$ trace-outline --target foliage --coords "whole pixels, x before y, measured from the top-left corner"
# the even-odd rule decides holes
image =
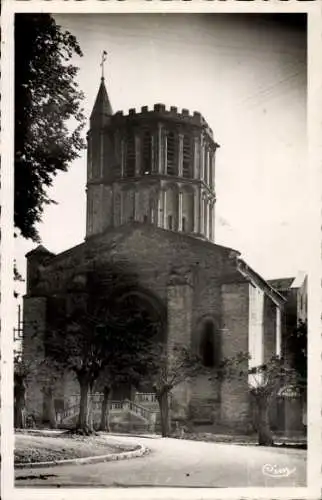
[[[27,423],[26,404],[26,395],[31,376],[34,380],[36,378],[43,391],[45,392],[52,389],[54,385],[60,377],[61,371],[61,366],[57,363],[52,363],[49,365],[46,360],[41,358],[36,355],[27,357],[20,354],[22,353],[15,353],[14,358],[14,420],[16,428],[25,428]],[[54,427],[55,422],[53,417],[50,424]]]
[[[292,355],[292,365],[298,374],[298,375],[303,381],[307,379],[307,322],[300,320],[295,329],[291,333],[289,340],[289,349]]]
[[[289,385],[298,385],[299,381],[297,374],[295,370],[286,366],[283,359],[277,356],[272,356],[268,362],[250,369],[249,371],[250,379],[250,390],[256,399],[257,398],[262,397],[271,398],[277,395],[278,391],[284,386]]]
[[[247,376],[250,393],[255,403],[256,414],[254,423],[258,433],[258,445],[273,446],[273,436],[270,428],[269,411],[271,403],[274,398],[283,387],[290,386],[298,387],[302,382],[297,371],[293,368],[287,366],[283,358],[277,356],[273,356],[265,363],[253,367],[249,367],[250,356],[246,353],[240,352],[235,356],[223,360],[219,368],[213,376],[220,379],[235,380],[245,379]]]
[[[56,318],[56,325],[51,320],[46,337],[45,352],[49,364],[53,360],[59,362],[65,370],[71,371],[75,374],[80,385],[81,397],[78,430],[82,429],[86,432],[92,432],[92,425],[90,421],[91,407],[91,395],[94,385],[98,381],[103,382],[107,388],[115,383],[127,383],[136,386],[142,378],[147,377],[146,353],[149,351],[156,329],[148,313],[143,309],[138,308],[136,303],[131,305],[126,299],[112,303],[106,302],[106,296],[96,289],[96,293],[89,287],[92,293],[84,294],[83,299],[68,312],[64,297],[60,303],[60,309],[56,298],[51,308]],[[116,281],[123,282],[122,277],[118,276]]]
[[[16,260],[14,260],[13,273],[14,277],[14,281],[17,282],[21,283],[25,282],[25,281],[22,276],[18,270]],[[15,289],[14,293],[14,297],[17,298],[19,297],[19,294]]]
[[[201,373],[204,369],[202,365],[200,357],[189,348],[181,344],[176,343],[170,346],[161,343],[157,343],[153,347],[147,354],[146,361],[160,410],[161,420],[161,427],[162,437],[169,436],[171,427],[169,405],[171,392],[175,387],[196,376]]]
[[[212,377],[221,379],[244,379],[247,375],[250,392],[255,396],[265,396],[270,397],[276,395],[279,389],[283,386],[288,384],[297,385],[301,384],[302,380],[298,375],[295,369],[287,366],[283,358],[274,355],[264,363],[250,367],[249,362],[251,358],[248,353],[240,352],[234,356],[223,359],[218,368],[212,375]]]
[[[134,383],[139,381],[140,377],[147,371],[142,352],[149,344],[146,333],[147,324],[141,311],[129,311],[127,316],[118,317],[117,312],[106,311],[103,306],[97,305],[94,310],[86,309],[75,309],[72,314],[66,315],[64,328],[48,331],[46,346],[46,353],[48,357],[61,363],[66,369],[74,372],[78,378],[84,373],[88,373],[93,383],[103,370],[106,377],[114,381],[117,376],[119,380],[130,380]]]
[[[172,391],[176,386],[201,373],[204,369],[199,356],[193,352],[190,348],[178,343],[173,344],[170,348],[161,343],[153,345],[151,352],[150,350],[147,354],[146,362],[149,368],[150,377],[152,378],[155,391],[159,394]]]
[[[14,281],[23,282],[25,281],[22,276],[18,270],[16,262],[16,260],[14,260]]]
[[[75,80],[78,70],[71,62],[72,56],[82,56],[81,50],[74,36],[60,28],[50,14],[17,14],[15,18],[15,202],[14,217],[15,227],[20,230],[23,237],[39,242],[39,236],[35,225],[41,221],[44,206],[53,202],[48,196],[47,189],[52,185],[54,176],[60,171],[66,171],[69,165],[78,155],[84,144],[81,135],[81,131],[84,125],[84,117],[81,107],[82,95]]]

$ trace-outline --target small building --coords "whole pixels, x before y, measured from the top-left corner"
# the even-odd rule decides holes
[[[293,367],[298,346],[294,345],[294,340],[293,335],[296,329],[300,324],[307,325],[308,313],[308,276],[302,271],[295,277],[274,279],[267,281],[286,299],[284,307],[282,323],[282,355],[289,366]],[[280,389],[278,397],[277,404],[273,411],[275,416],[272,419],[277,430],[294,433],[294,431],[301,432],[305,432],[307,425],[307,396],[306,389],[302,390],[294,387],[287,386]]]

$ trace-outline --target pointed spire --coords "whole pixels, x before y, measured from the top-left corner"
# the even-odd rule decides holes
[[[91,127],[96,126],[100,127],[105,125],[109,117],[113,115],[112,109],[106,89],[104,77],[102,77],[99,89],[97,95],[95,103],[90,117]]]

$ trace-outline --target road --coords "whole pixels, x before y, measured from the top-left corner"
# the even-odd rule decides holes
[[[115,436],[118,441],[141,443],[149,449],[149,453],[142,457],[122,461],[83,465],[56,466],[47,468],[35,469],[16,469],[16,487],[25,486],[45,486],[61,487],[71,486],[88,487],[99,486],[121,487],[140,486],[199,487],[258,487],[262,486],[271,487],[282,487],[306,486],[306,454],[304,450],[282,449],[200,442],[167,438],[159,438]],[[114,438],[109,436],[109,440]]]

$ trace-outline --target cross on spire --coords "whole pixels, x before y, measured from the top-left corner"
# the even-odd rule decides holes
[[[102,71],[101,78],[104,79],[104,62],[106,61],[107,57],[107,52],[105,50],[102,52],[102,56],[100,65],[102,69]]]

